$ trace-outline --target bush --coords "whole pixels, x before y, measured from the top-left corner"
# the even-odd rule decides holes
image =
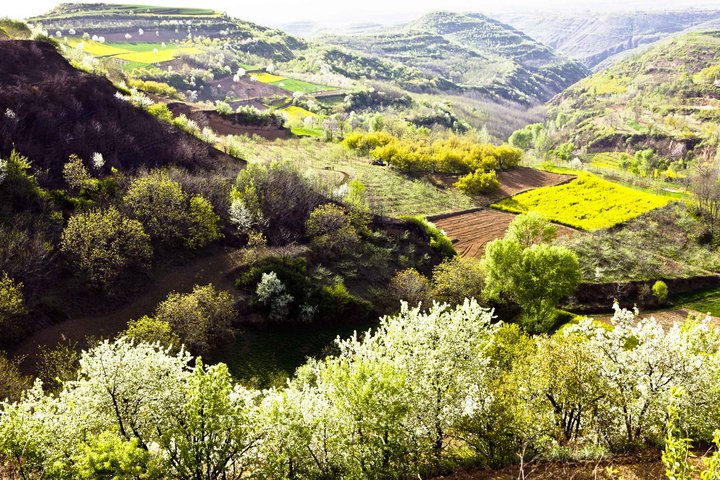
[[[21,373],[16,362],[9,359],[4,353],[0,352],[0,401],[19,401],[24,391],[32,386],[32,378]]]
[[[129,321],[126,329],[120,336],[125,336],[133,340],[138,343],[142,342],[149,343],[158,343],[163,347],[178,350],[181,344],[181,341],[177,333],[173,331],[169,322],[152,317],[146,315],[138,319]]]
[[[399,302],[404,301],[408,303],[412,308],[421,303],[427,304],[430,290],[430,284],[427,278],[413,268],[409,268],[398,272],[391,279],[388,286],[388,295],[393,299]]]
[[[332,257],[341,257],[357,251],[361,244],[360,238],[344,210],[336,205],[326,204],[314,209],[309,216],[305,226],[307,234],[311,239],[313,246],[318,253]]]
[[[485,273],[481,261],[473,258],[465,258],[457,256],[451,259],[447,259],[433,269],[431,289],[431,298],[436,301],[453,305],[462,304],[466,298],[474,298],[482,303],[485,283]]]
[[[499,181],[497,178],[495,171],[486,172],[479,170],[462,177],[454,184],[455,187],[468,194],[475,196],[491,192],[497,190],[500,185]]]
[[[28,312],[22,291],[24,284],[14,282],[4,271],[0,277],[0,331],[2,334],[0,337],[0,342],[14,338],[19,332],[20,326],[17,322]]]
[[[171,293],[157,308],[155,314],[156,321],[167,322],[191,350],[199,352],[205,352],[217,341],[232,334],[231,325],[237,314],[233,298],[228,292],[216,290],[212,283],[204,286],[195,286],[192,292],[187,294]]]
[[[180,183],[172,180],[166,172],[155,171],[149,174],[134,179],[123,199],[124,206],[134,217],[141,221],[152,238],[167,245],[176,245],[183,241],[189,248],[200,248],[222,237],[217,225],[219,218],[215,213],[211,204],[200,195],[190,197],[184,192]]]
[[[128,278],[134,273],[147,272],[153,255],[149,237],[145,232],[141,223],[125,216],[113,208],[106,210],[98,210],[77,214],[70,218],[61,236],[60,249],[70,262],[74,264],[78,272],[85,274],[93,285],[110,290],[120,280]]]
[[[295,298],[287,292],[284,284],[280,281],[275,273],[271,271],[268,273],[263,273],[255,291],[259,303],[269,307],[269,319],[272,321],[278,321],[287,319],[290,313],[290,308]]]
[[[652,294],[657,298],[659,303],[663,303],[667,300],[668,296],[668,287],[666,283],[660,280],[657,280],[652,287]]]
[[[234,200],[240,200],[255,224],[255,228],[263,232],[270,244],[281,245],[300,240],[305,235],[305,223],[311,211],[325,200],[310,181],[304,177],[291,164],[275,162],[267,166],[252,163],[238,175],[232,194]]]

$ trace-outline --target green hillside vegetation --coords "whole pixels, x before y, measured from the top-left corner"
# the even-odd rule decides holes
[[[639,150],[650,149],[668,162],[680,162],[680,168],[694,158],[713,158],[718,141],[716,125],[720,122],[717,79],[717,64],[720,60],[720,34],[710,31],[689,34],[662,42],[641,54],[626,59],[613,66],[579,82],[554,100],[550,105],[541,150],[548,151],[567,142],[572,142],[580,153],[626,151],[633,153]]]

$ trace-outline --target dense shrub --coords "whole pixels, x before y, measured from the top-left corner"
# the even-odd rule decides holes
[[[390,298],[399,302],[404,300],[410,305],[414,307],[420,304],[427,305],[430,291],[430,283],[426,277],[413,268],[409,268],[398,272],[391,278],[388,286],[387,293]]]
[[[177,349],[181,346],[181,341],[178,335],[172,328],[168,321],[146,315],[138,319],[129,321],[126,329],[121,335],[140,343],[156,343],[166,348],[173,348]]]
[[[123,205],[131,215],[141,221],[150,236],[159,242],[168,245],[177,245],[182,242],[191,248],[200,248],[218,239],[221,235],[217,224],[219,220],[210,203],[200,195],[188,196],[179,183],[171,179],[167,173],[162,171],[156,171],[134,179],[123,198]]]
[[[28,313],[23,293],[22,294],[23,284],[14,281],[4,272],[0,273],[0,333],[0,343],[4,343],[17,335],[21,326],[18,323],[21,318]]]
[[[272,273],[271,278],[266,277],[266,287],[273,286],[274,294],[268,296],[269,302],[261,302],[271,314],[273,299],[278,298],[282,295],[287,295],[284,300],[289,300],[287,314],[274,320],[284,319],[297,320],[324,320],[365,318],[372,306],[366,301],[351,294],[339,279],[323,280],[309,271],[307,260],[303,257],[292,258],[270,256],[262,259],[236,279],[236,286],[249,290],[257,295],[259,285],[265,276]],[[310,318],[306,315],[312,311],[314,315]]]
[[[299,240],[305,233],[305,223],[311,211],[325,200],[313,183],[304,177],[293,167],[287,163],[273,163],[268,166],[257,164],[251,164],[238,175],[232,194],[233,201],[239,200],[256,229],[264,233],[270,244],[280,245]]]
[[[311,212],[305,225],[306,233],[310,238],[313,246],[320,255],[331,257],[342,257],[358,251],[361,244],[360,237],[351,223],[350,219],[342,208],[332,204],[325,204],[316,208]]]
[[[407,217],[406,220],[419,227],[423,233],[427,236],[430,247],[440,253],[443,257],[450,258],[457,256],[457,253],[450,239],[439,229],[437,227],[422,216],[415,217]]]
[[[483,302],[483,291],[485,284],[485,273],[481,262],[476,259],[457,256],[451,259],[447,259],[433,269],[430,295],[433,300],[452,305],[462,304],[466,298],[474,298],[479,302]]]
[[[495,172],[496,171],[485,172],[479,169],[478,171],[471,173],[460,178],[454,185],[458,189],[470,195],[476,196],[488,193],[499,189],[500,183]]]
[[[76,271],[86,275],[92,285],[111,290],[118,280],[127,279],[133,274],[147,272],[152,258],[152,249],[149,236],[145,232],[141,223],[125,216],[113,208],[106,210],[97,210],[77,214],[70,218],[61,236],[60,248],[62,252],[75,267]]]
[[[167,322],[180,337],[184,344],[188,345],[192,351],[204,352],[218,341],[227,340],[232,334],[231,325],[237,315],[233,298],[228,292],[216,290],[213,284],[202,286],[196,285],[191,293],[184,294],[178,293],[171,293],[163,302],[159,304],[155,312],[155,320],[161,322]]]

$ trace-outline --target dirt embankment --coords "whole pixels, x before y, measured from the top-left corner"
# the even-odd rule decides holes
[[[617,455],[612,457],[596,460],[574,461],[538,462],[529,462],[522,467],[515,465],[498,470],[478,470],[456,473],[448,476],[438,477],[433,480],[515,480],[519,479],[536,480],[611,480],[619,478],[626,480],[656,480],[664,478],[665,469],[660,457],[660,452],[654,451],[647,451],[632,455]],[[701,458],[695,458],[690,461],[695,464],[702,464]]]

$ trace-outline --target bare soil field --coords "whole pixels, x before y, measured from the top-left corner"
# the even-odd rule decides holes
[[[493,202],[500,199],[513,196],[525,191],[547,186],[553,186],[562,184],[572,180],[576,176],[565,174],[560,174],[548,172],[526,167],[519,167],[506,171],[501,171],[496,174],[500,183],[500,189],[491,196]]]
[[[431,219],[452,241],[459,255],[465,257],[481,258],[484,254],[486,244],[496,239],[503,237],[508,227],[516,215],[490,209],[483,209],[464,213],[460,213],[435,220]],[[558,236],[565,236],[577,234],[580,232],[568,227],[558,225]]]

